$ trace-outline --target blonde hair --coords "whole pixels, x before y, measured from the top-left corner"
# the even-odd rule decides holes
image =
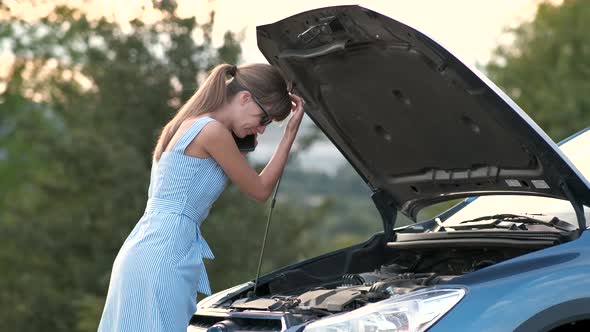
[[[291,104],[287,83],[277,69],[267,64],[248,64],[237,67],[229,64],[219,64],[212,70],[203,83],[193,95],[179,110],[176,114],[163,128],[153,153],[153,160],[159,160],[166,147],[184,120],[202,114],[216,111],[240,91],[248,90],[263,104],[272,106],[267,110],[274,121],[281,121],[289,115]],[[230,81],[226,80],[228,75],[234,78]]]

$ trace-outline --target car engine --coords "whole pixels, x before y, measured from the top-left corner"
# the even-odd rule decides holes
[[[340,283],[332,287],[318,287],[293,296],[283,296],[277,295],[269,298],[276,303],[273,307],[281,310],[297,308],[301,310],[311,309],[322,310],[333,313],[356,309],[368,303],[382,300],[390,297],[407,293],[422,288],[448,282],[455,277],[483,268],[522,254],[521,251],[494,249],[476,249],[464,250],[450,250],[445,252],[435,251],[407,251],[402,254],[397,255],[393,262],[381,266],[372,271],[355,274],[343,274]],[[249,299],[241,299],[233,302],[232,307],[239,308],[248,308]]]
[[[191,325],[205,327],[224,326],[223,331],[237,331],[246,328],[263,329],[259,324],[270,324],[267,330],[282,330],[286,319],[290,321],[288,325],[292,326],[334,314],[355,310],[369,304],[424,288],[446,283],[457,277],[498,263],[525,253],[530,250],[511,248],[463,248],[443,250],[398,250],[389,260],[369,271],[357,273],[345,273],[336,278],[320,282],[310,282],[313,278],[308,271],[289,271],[271,280],[254,296],[252,290],[234,294],[220,301],[214,307],[229,313],[218,317],[196,314],[191,321]]]

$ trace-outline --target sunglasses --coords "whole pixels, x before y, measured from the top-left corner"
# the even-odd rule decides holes
[[[265,126],[271,123],[273,119],[272,118],[270,114],[263,106],[260,102],[257,97],[255,97],[251,92],[252,99],[260,108],[263,112],[264,113],[261,118],[260,121],[260,126]]]
[[[260,121],[260,126],[265,126],[269,124],[273,121],[272,117],[270,114],[260,102],[259,100],[253,93],[237,82],[238,81],[234,79],[230,82],[229,87],[231,87],[235,92],[242,91],[248,91],[252,97],[252,99],[260,108],[263,112],[264,113],[261,118]]]

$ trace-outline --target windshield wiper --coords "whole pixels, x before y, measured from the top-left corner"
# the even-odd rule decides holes
[[[578,229],[575,226],[556,217],[552,217],[548,220],[540,219],[547,216],[540,214],[535,214],[533,218],[532,215],[502,214],[495,214],[497,215],[484,216],[460,222],[461,225],[482,221],[493,220],[491,223],[475,225],[453,226],[447,226],[450,228],[470,229],[471,228],[503,228],[516,230],[518,229],[527,230],[525,224],[538,225],[542,225],[569,232]],[[499,224],[503,222],[512,222],[511,226],[504,226]]]

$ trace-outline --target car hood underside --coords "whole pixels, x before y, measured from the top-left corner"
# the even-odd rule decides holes
[[[586,181],[547,135],[507,96],[486,78],[464,64],[429,37],[399,22],[359,6],[339,6],[309,11],[257,28],[259,47],[270,63],[278,67],[306,101],[306,112],[353,165],[373,190],[381,190],[389,195],[395,208],[411,216],[420,208],[438,201],[481,194],[520,193],[570,199],[575,196],[582,204],[590,205],[590,190]]]

